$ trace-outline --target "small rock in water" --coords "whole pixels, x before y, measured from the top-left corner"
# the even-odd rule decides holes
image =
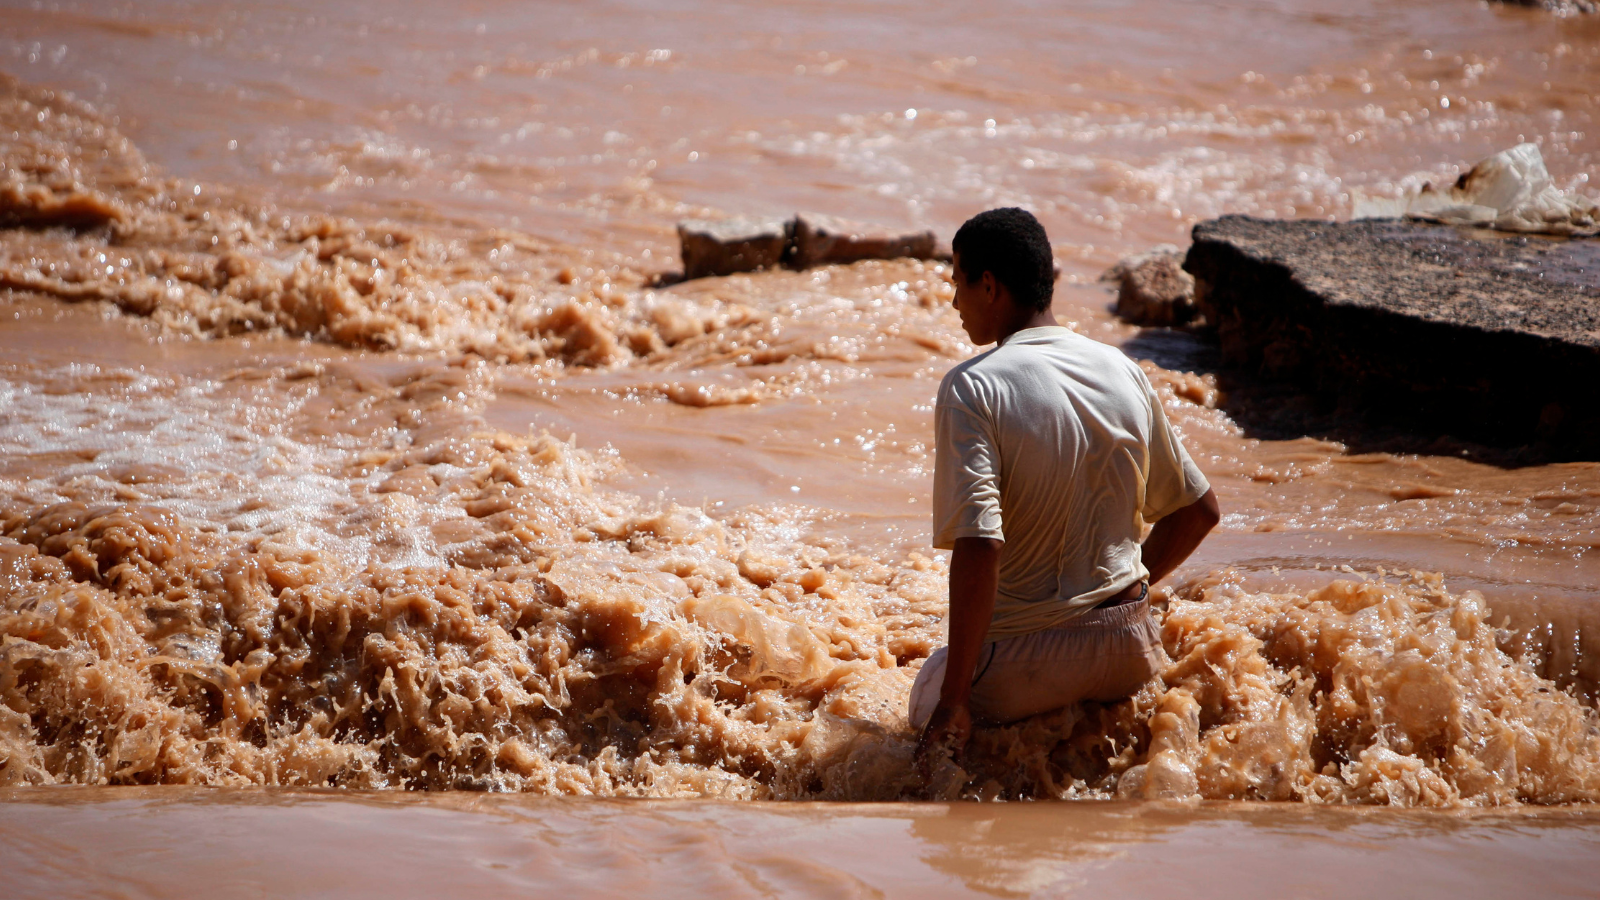
[[[686,220],[677,225],[680,241],[685,279],[724,275],[773,267],[780,264],[789,245],[792,223],[781,219],[732,218],[724,220]]]
[[[1171,245],[1162,245],[1146,253],[1125,258],[1102,275],[1100,280],[1117,282],[1119,286],[1116,314],[1125,321],[1146,326],[1174,326],[1188,323],[1196,317],[1194,277],[1182,269],[1183,252]]]
[[[932,231],[897,232],[814,214],[800,214],[793,221],[793,243],[789,262],[794,268],[802,269],[817,265],[850,263],[868,259],[914,258],[923,259],[935,258],[938,250],[936,238]]]

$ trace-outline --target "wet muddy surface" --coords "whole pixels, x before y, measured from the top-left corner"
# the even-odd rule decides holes
[[[1586,897],[1595,849],[1593,812],[1568,809],[1433,813],[1232,804],[794,804],[563,800],[459,794],[429,795],[118,788],[94,792],[0,792],[0,852],[17,898],[47,897],[69,876],[85,896],[180,896],[200,889],[226,896],[304,896],[333,891],[356,897],[462,890],[493,896],[559,889],[575,897],[619,894],[830,897],[993,896],[1161,896],[1176,892],[1199,897],[1295,895],[1313,898],[1349,896],[1490,897],[1536,889],[1551,897]],[[278,852],[293,854],[296,866],[278,864]],[[80,843],[52,839],[70,829]]]

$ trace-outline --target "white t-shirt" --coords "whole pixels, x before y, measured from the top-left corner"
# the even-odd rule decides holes
[[[933,519],[936,548],[952,549],[957,538],[977,536],[1005,540],[1000,558],[998,593],[987,641],[1058,627],[1148,575],[1140,557],[1143,526],[1201,499],[1210,486],[1178,440],[1143,370],[1120,351],[1056,325],[1019,330],[996,348],[954,367],[941,382],[936,406],[936,455]]]

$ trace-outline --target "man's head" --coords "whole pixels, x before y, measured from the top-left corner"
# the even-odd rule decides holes
[[[1032,214],[1019,208],[999,208],[980,213],[963,224],[952,240],[956,308],[961,312],[963,326],[976,343],[986,344],[1005,336],[1015,324],[1049,310],[1053,294],[1054,275],[1051,249],[1045,230]]]

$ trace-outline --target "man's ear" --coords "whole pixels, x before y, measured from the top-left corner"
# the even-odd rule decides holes
[[[1009,315],[1014,309],[1015,304],[1009,290],[1004,283],[998,281],[993,272],[985,272],[982,277],[983,292],[986,304],[990,309],[995,310],[997,315]]]

